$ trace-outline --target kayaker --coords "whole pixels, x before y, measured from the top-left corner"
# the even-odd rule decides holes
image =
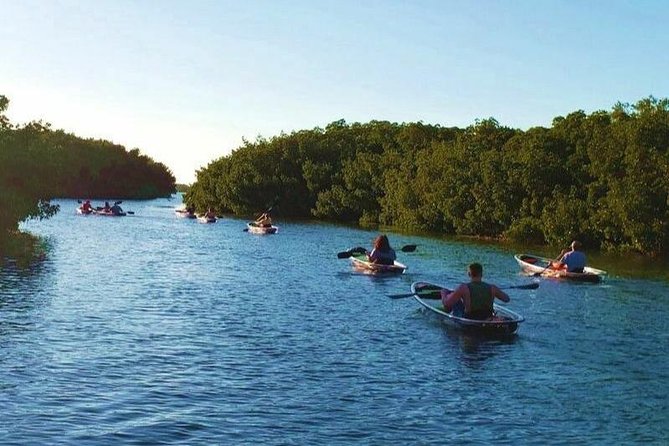
[[[90,202],[90,200],[86,200],[82,205],[81,208],[84,213],[90,213],[92,210],[92,206]]]
[[[462,315],[466,318],[480,320],[484,320],[493,316],[493,302],[495,297],[504,302],[510,302],[510,297],[496,286],[482,281],[483,269],[481,263],[471,263],[468,268],[468,274],[471,282],[462,284],[452,292],[445,290],[441,290],[441,299],[446,311],[452,312],[456,315]]]
[[[373,248],[371,252],[367,253],[369,261],[374,263],[388,265],[393,265],[396,258],[396,254],[394,250],[390,247],[389,241],[386,235],[382,234],[382,235],[377,236],[373,243]]]
[[[102,211],[107,213],[111,211],[111,206],[110,208],[109,202],[105,201],[105,204],[102,210]]]
[[[265,227],[271,227],[272,225],[272,220],[270,216],[267,212],[264,212],[255,222],[256,226]]]
[[[114,205],[108,211],[115,215],[119,215],[123,213],[123,211],[121,207],[120,207],[118,203],[114,203]]]
[[[215,211],[214,213],[213,208],[210,207],[204,215],[204,217],[208,219],[212,219],[216,218]]]
[[[582,245],[578,240],[573,240],[569,249],[564,249],[560,254],[557,261],[551,263],[552,269],[565,269],[569,272],[579,273],[583,273],[586,263],[586,257],[582,249]]]

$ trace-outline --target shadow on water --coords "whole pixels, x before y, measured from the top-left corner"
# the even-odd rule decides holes
[[[465,331],[461,327],[457,327],[443,321],[421,308],[416,310],[417,315],[428,318],[430,324],[434,324],[440,330],[442,339],[444,343],[444,349],[452,353],[449,355],[455,357],[466,367],[471,368],[478,368],[486,361],[505,351],[511,346],[519,342],[519,337],[518,333],[510,334],[482,333],[474,331]]]

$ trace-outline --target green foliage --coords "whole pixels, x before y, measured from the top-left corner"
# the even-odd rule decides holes
[[[124,147],[103,140],[83,139],[59,130],[53,131],[48,123],[34,122],[21,126],[12,125],[4,114],[10,101],[0,94],[0,191],[0,232],[16,228],[19,222],[29,218],[46,218],[58,211],[57,207],[50,204],[49,200],[56,197],[89,198],[151,198],[170,195],[174,190],[174,177],[163,164],[155,162],[135,149],[127,152]]]
[[[341,120],[319,128],[248,142],[228,156],[215,161],[200,172],[185,199],[199,209],[215,206],[218,211],[249,215],[274,205],[274,212],[287,217],[306,218],[313,217],[370,226],[383,225],[461,235],[496,237],[563,245],[576,237],[590,247],[664,255],[669,249],[669,101],[650,97],[633,105],[616,103],[611,112],[598,111],[589,115],[581,111],[555,118],[550,128],[537,127],[524,131],[503,127],[493,118],[481,120],[466,129],[448,128],[420,123],[399,124],[381,121],[348,124]]]

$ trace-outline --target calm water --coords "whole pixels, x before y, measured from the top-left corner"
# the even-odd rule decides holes
[[[509,250],[390,234],[393,245],[419,243],[417,252],[399,256],[411,269],[402,277],[380,279],[353,273],[347,260],[337,259],[336,253],[358,245],[368,246],[375,233],[321,224],[284,223],[275,237],[243,233],[244,220],[227,219],[208,225],[174,217],[178,199],[123,203],[135,216],[116,218],[76,216],[74,201],[60,200],[61,212],[50,220],[26,223],[23,228],[46,238],[47,258],[27,271],[7,266],[0,275],[0,444],[288,444],[502,444],[666,444],[669,439],[668,286],[667,282],[611,277],[601,285],[543,282],[537,291],[512,291],[509,307],[527,317],[516,337],[508,340],[479,339],[451,330],[422,312],[412,299],[390,300],[386,294],[408,292],[411,281],[424,280],[449,285],[465,279],[465,266],[476,259],[486,266],[486,278],[501,285],[525,283]]]

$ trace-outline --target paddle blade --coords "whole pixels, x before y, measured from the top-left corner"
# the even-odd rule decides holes
[[[367,252],[365,248],[361,247],[355,247],[343,252],[339,252],[337,255],[338,258],[342,259],[351,257],[354,254],[362,254]]]
[[[404,298],[411,297],[415,294],[411,293],[408,293],[404,294],[394,294],[388,295],[389,298],[394,299],[399,299]]]
[[[353,253],[350,251],[343,251],[345,252],[341,252],[337,253],[337,258],[341,259],[350,258]]]
[[[126,213],[130,215],[134,215],[136,213],[133,211],[127,211]]]
[[[409,244],[402,247],[401,250],[403,252],[413,252],[416,250],[417,246],[418,245],[413,244]]]
[[[532,283],[521,285],[508,286],[500,287],[500,289],[517,289],[530,290],[539,288],[539,283],[537,282],[532,282]]]
[[[535,282],[528,284],[525,285],[513,286],[509,288],[518,289],[523,289],[528,290],[535,289],[539,288],[539,284],[538,282]]]
[[[394,294],[388,295],[389,298],[394,299],[398,299],[410,297],[417,295],[423,299],[432,299],[436,300],[441,299],[441,294],[440,290],[431,290],[429,291],[424,291],[416,293],[412,293]]]

